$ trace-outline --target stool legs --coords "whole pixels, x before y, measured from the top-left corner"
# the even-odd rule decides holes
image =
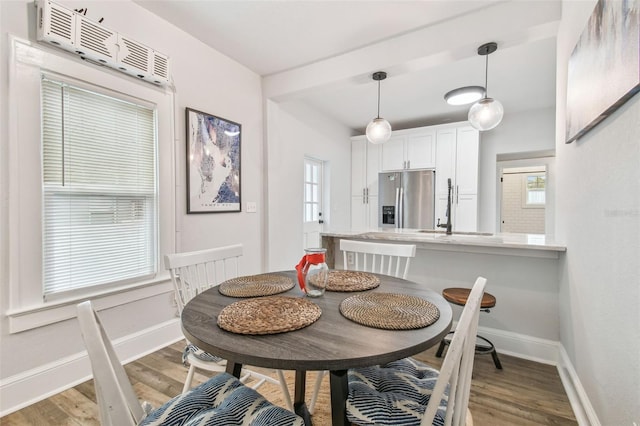
[[[442,355],[446,345],[447,345],[451,342],[447,339],[447,337],[454,332],[449,332],[449,334],[442,339],[439,345],[438,349],[436,353],[436,357],[440,358]]]
[[[475,336],[486,343],[486,345],[476,344],[476,354],[485,354],[490,353],[492,357],[494,364],[496,368],[502,370],[503,368],[500,361],[495,347],[492,342],[485,338],[481,336]],[[449,335],[446,335],[441,341],[439,345],[438,349],[436,353],[436,357],[440,358],[441,357],[446,346],[450,344]],[[452,332],[448,333],[452,335]]]
[[[496,350],[492,342],[485,338],[481,336],[477,336],[477,338],[485,342],[487,345],[476,344],[476,354],[485,354],[490,353],[494,362],[496,369],[503,369]]]
[[[491,353],[492,358],[496,367],[496,368],[501,370],[503,369],[500,361],[498,357],[497,350],[496,352],[495,347]]]

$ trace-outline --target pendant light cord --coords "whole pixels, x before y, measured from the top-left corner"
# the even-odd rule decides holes
[[[488,98],[488,60],[489,54],[486,55],[485,70],[485,98]]]
[[[380,116],[380,80],[378,80],[378,95],[377,112],[377,117],[379,120]]]

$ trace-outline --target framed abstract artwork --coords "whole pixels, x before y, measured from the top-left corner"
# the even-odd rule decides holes
[[[187,174],[187,213],[241,212],[240,152],[241,146],[241,124],[190,108],[186,108]]]
[[[640,0],[619,1],[615,0],[599,0],[569,59],[567,90],[566,143],[570,143],[581,137],[595,127],[640,90]]]

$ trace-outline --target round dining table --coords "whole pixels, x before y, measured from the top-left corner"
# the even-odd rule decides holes
[[[346,401],[348,393],[347,369],[383,364],[420,353],[438,343],[450,330],[452,323],[452,308],[439,293],[429,289],[427,285],[385,275],[373,274],[380,279],[380,286],[366,291],[410,295],[423,299],[435,305],[439,312],[439,318],[430,325],[416,329],[396,330],[376,328],[359,324],[343,316],[340,311],[340,305],[343,300],[358,293],[326,291],[323,296],[307,299],[321,308],[320,319],[305,327],[297,330],[275,334],[255,335],[239,334],[223,330],[217,323],[218,316],[224,307],[243,299],[222,295],[217,285],[205,291],[190,300],[183,310],[181,317],[183,333],[189,341],[204,350],[227,360],[227,372],[239,378],[243,365],[285,370],[295,370],[294,411],[305,420],[305,424],[312,424],[305,401],[306,371],[330,370],[331,413],[333,426],[349,425],[346,415]],[[277,272],[287,276],[297,282],[293,288],[277,295],[299,298],[306,297],[298,286],[295,271]]]

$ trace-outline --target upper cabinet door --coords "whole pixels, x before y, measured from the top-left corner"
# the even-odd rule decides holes
[[[405,168],[405,159],[404,150],[405,136],[392,136],[389,140],[381,145],[381,153],[382,171],[388,171],[401,170]]]
[[[433,128],[427,131],[421,130],[419,134],[407,136],[405,146],[405,168],[412,169],[416,169],[435,168],[435,156],[436,152],[435,137],[436,132]]]
[[[478,180],[479,138],[479,133],[476,129],[470,127],[462,127],[457,129],[456,164],[456,180],[457,190],[459,194],[477,194]]]
[[[436,194],[447,194],[448,190],[448,179],[452,179],[452,185],[456,185],[456,128],[448,127],[450,128],[438,129],[436,137]]]
[[[366,167],[366,186],[368,189],[368,195],[369,197],[378,195],[378,175],[381,170],[381,152],[380,145],[377,145],[367,142]]]
[[[357,139],[353,138],[351,142],[351,196],[362,196],[364,195],[363,191],[366,186],[366,179],[367,152],[366,150],[367,140],[361,138]]]
[[[435,168],[435,162],[436,149],[435,140],[435,129],[430,129],[421,128],[414,131],[407,130],[403,130],[401,135],[392,136],[389,140],[381,145],[381,171],[393,171],[407,169],[416,169]]]

